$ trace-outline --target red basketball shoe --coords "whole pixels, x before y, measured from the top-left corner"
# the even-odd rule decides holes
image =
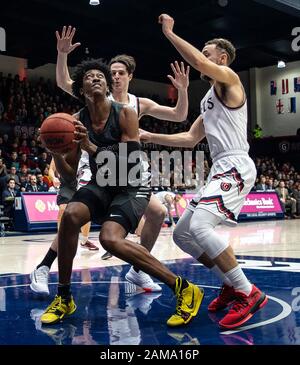
[[[233,329],[240,326],[250,319],[254,314],[257,311],[263,307],[267,304],[268,300],[267,296],[254,285],[252,285],[252,291],[248,296],[241,292],[235,291],[235,300],[232,305],[227,315],[219,322],[219,326],[223,328],[229,329]]]
[[[208,306],[208,311],[214,312],[222,310],[228,307],[235,299],[235,292],[233,288],[225,284],[223,284],[219,296],[212,301]]]
[[[81,241],[80,246],[83,248],[87,249],[91,251],[95,251],[99,250],[99,247],[97,246],[92,242],[88,240],[84,243],[82,242]]]

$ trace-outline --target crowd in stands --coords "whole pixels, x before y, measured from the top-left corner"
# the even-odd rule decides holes
[[[4,204],[7,216],[12,214],[14,197],[23,192],[45,192],[52,188],[52,182],[49,176],[49,165],[52,157],[42,146],[38,136],[38,129],[45,118],[55,112],[76,113],[82,106],[78,100],[63,92],[49,80],[44,80],[41,76],[40,80],[30,82],[25,78],[21,81],[18,75],[13,76],[9,73],[6,77],[0,71],[0,204]],[[279,195],[287,216],[297,218],[300,214],[300,173],[288,162],[279,164],[274,159],[262,158],[256,158],[256,163],[258,174],[255,190],[276,190]],[[189,163],[193,174],[182,183],[183,170],[177,166],[183,166],[176,160],[177,156],[171,164],[169,181],[164,182],[163,177],[159,180],[162,187],[180,191],[196,189],[199,185],[200,177],[197,172],[194,159]],[[187,119],[181,123],[177,123],[158,120],[149,116],[144,116],[141,120],[140,124],[142,128],[151,132],[169,134],[182,132],[188,130],[197,116],[197,111],[191,109]],[[206,143],[201,143],[193,150],[201,150],[205,152],[204,161],[204,181],[209,173],[209,156]],[[159,151],[163,149],[171,152],[173,148],[150,144],[144,144],[143,147],[150,160],[152,150]],[[148,97],[157,102],[164,105],[174,105],[175,101],[169,100],[161,100],[158,95],[140,95]],[[163,166],[156,166],[161,175]],[[184,149],[177,148],[176,150],[183,151]]]
[[[287,218],[300,218],[300,172],[296,171],[295,167],[290,164],[292,163],[286,162],[282,163],[276,162],[274,158],[264,157],[266,158],[256,158],[255,163],[257,170],[257,177],[255,186],[252,190],[260,191],[275,190],[278,194]]]

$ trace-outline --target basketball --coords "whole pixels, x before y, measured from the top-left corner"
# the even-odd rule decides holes
[[[74,117],[66,113],[55,113],[46,118],[43,122],[40,129],[40,137],[43,144],[46,148],[53,152],[60,153],[67,153],[78,146],[73,142],[74,138],[74,134],[75,128],[73,122],[75,119]]]

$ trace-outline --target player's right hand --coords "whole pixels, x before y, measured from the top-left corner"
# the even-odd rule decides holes
[[[78,42],[74,44],[72,44],[73,39],[76,29],[75,27],[69,26],[68,27],[64,26],[61,35],[60,35],[58,31],[56,31],[57,45],[57,51],[60,53],[64,53],[68,54],[71,52],[76,48],[82,44]]]
[[[174,19],[170,16],[167,14],[161,14],[158,19],[158,21],[161,25],[162,23],[162,30],[165,35],[166,35],[173,32],[174,23]]]

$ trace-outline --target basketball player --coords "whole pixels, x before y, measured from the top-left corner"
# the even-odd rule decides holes
[[[162,203],[165,208],[172,226],[176,226],[171,212],[172,208],[174,208],[176,213],[176,215],[179,219],[180,216],[177,204],[181,198],[182,198],[180,194],[176,194],[172,192],[168,191],[163,191],[156,193],[155,196]]]
[[[168,77],[178,91],[178,100],[175,107],[162,106],[147,98],[139,98],[134,95],[128,93],[129,84],[132,79],[136,64],[133,57],[126,55],[119,55],[110,60],[110,67],[113,79],[112,93],[109,97],[114,101],[131,106],[136,112],[139,118],[145,115],[150,115],[156,118],[178,122],[185,120],[187,116],[188,108],[188,99],[187,90],[189,83],[189,65],[185,71],[183,63],[179,66],[177,62],[171,65],[175,77],[168,75]],[[156,241],[165,218],[165,208],[154,195],[151,195],[150,202],[145,212],[146,219],[142,218],[138,227],[137,232],[141,237],[141,243],[150,253]],[[72,87],[73,81],[70,77],[67,65],[67,55],[80,45],[80,43],[72,43],[76,28],[68,27],[64,27],[61,35],[56,31],[58,53],[56,73],[57,85],[65,91],[72,95]],[[161,287],[156,283],[147,275],[136,268],[131,268],[126,275],[126,279],[136,285],[141,287],[146,291],[161,291]],[[111,257],[110,253],[106,252],[102,257],[104,259]],[[86,159],[86,154],[83,154],[81,158]]]
[[[229,66],[235,58],[235,47],[226,39],[214,39],[207,42],[201,52],[173,32],[174,19],[163,13],[159,18],[163,33],[188,63],[201,73],[201,78],[208,81],[211,87],[201,102],[201,113],[188,132],[171,135],[156,135],[143,132],[141,138],[152,142],[170,146],[193,147],[206,136],[208,142],[213,164],[205,186],[201,189],[197,198],[193,199],[178,223],[174,231],[173,238],[176,244],[186,252],[208,265],[217,274],[221,277],[224,283],[220,296],[210,303],[208,309],[212,311],[216,311],[226,308],[233,303],[228,313],[219,323],[220,327],[232,329],[240,326],[251,318],[255,312],[267,303],[267,296],[248,280],[236,260],[233,250],[228,244],[224,243],[214,229],[220,222],[235,226],[237,217],[243,205],[245,197],[250,191],[255,182],[256,176],[256,168],[248,154],[249,146],[247,140],[247,112],[246,97],[240,78]]]
[[[101,177],[107,175],[108,171],[100,161],[104,153],[113,153],[116,157],[115,161],[127,164],[127,171],[143,166],[139,157],[135,162],[129,162],[128,155],[133,152],[139,154],[140,150],[138,120],[137,115],[133,109],[112,101],[107,98],[112,82],[109,68],[99,60],[92,60],[83,62],[77,66],[74,76],[73,91],[74,95],[84,101],[85,106],[76,116],[79,120],[74,122],[76,130],[75,135],[81,149],[89,153],[92,177],[90,182],[76,192],[66,208],[62,218],[58,234],[58,257],[59,277],[58,292],[54,300],[49,306],[41,317],[41,323],[46,324],[53,324],[74,312],[76,308],[70,289],[70,283],[73,260],[76,253],[78,236],[81,226],[90,221],[94,221],[102,224],[99,240],[103,247],[117,257],[128,262],[160,280],[173,289],[177,298],[176,311],[168,320],[168,325],[175,326],[186,324],[197,314],[203,297],[203,290],[180,277],[175,275],[166,267],[156,259],[142,246],[126,239],[128,232],[134,232],[140,219],[149,203],[150,195],[150,186],[143,184],[143,172],[139,179],[131,180],[127,179],[127,186],[120,185],[119,176],[115,177],[110,185],[101,184]],[[120,141],[129,153],[125,156],[119,153]]]
[[[57,229],[59,229],[61,218],[68,203],[78,188],[86,185],[90,179],[91,173],[89,166],[82,165],[80,160],[76,175],[76,170],[78,162],[72,153],[67,155],[64,157],[59,154],[52,153],[52,157],[49,170],[49,174],[52,178],[53,183],[57,188],[59,185],[59,191],[57,197],[57,205],[59,206],[59,210],[57,220]],[[57,235],[53,241],[47,253],[43,259],[33,272],[30,275],[31,283],[30,288],[36,293],[49,295],[48,279],[50,270],[53,263],[57,256]],[[88,239],[90,228],[90,222],[81,227],[82,237],[80,244],[81,247],[86,248],[92,251],[96,251],[100,249],[91,242]],[[58,180],[57,173],[60,175]]]

